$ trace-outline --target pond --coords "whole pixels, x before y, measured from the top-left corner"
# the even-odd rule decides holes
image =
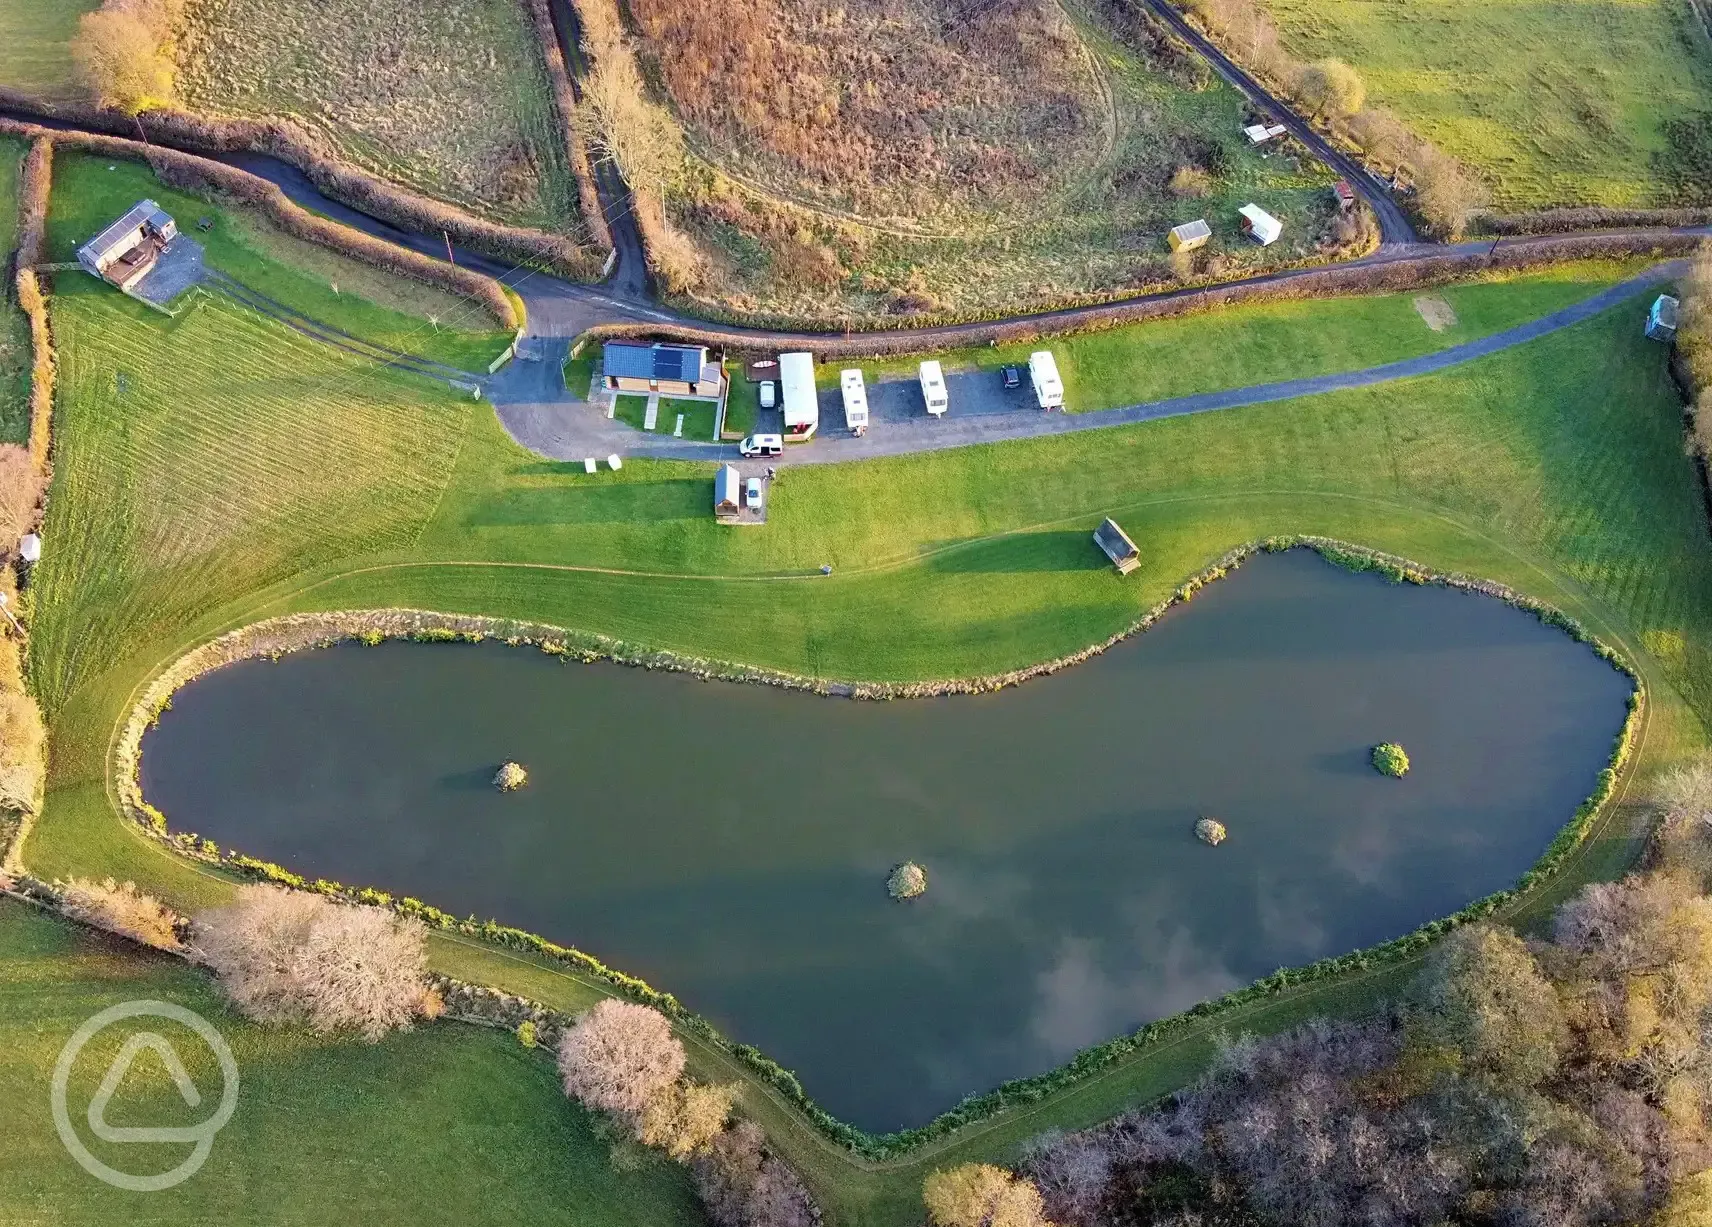
[[[1493,599],[1347,573],[1302,550],[1254,559],[1149,630],[1083,665],[992,695],[864,703],[616,666],[574,664],[504,645],[356,644],[227,667],[187,686],[144,744],[144,792],[176,826],[303,873],[381,889],[538,932],[642,977],[793,1070],[828,1111],[875,1132],[921,1124],[970,1093],[1056,1066],[1080,1048],[1287,967],[1391,938],[1515,881],[1592,789],[1625,716],[1630,680],[1558,631]],[[927,869],[927,893],[900,904],[884,889],[889,870],[906,859]],[[1370,746],[1399,741],[1414,763],[1405,780],[1384,779],[1367,763]],[[489,782],[504,759],[527,765],[528,787],[503,796]],[[1220,818],[1230,835],[1215,849],[1192,835],[1200,815]]]

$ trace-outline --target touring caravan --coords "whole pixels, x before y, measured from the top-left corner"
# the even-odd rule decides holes
[[[782,353],[779,357],[779,367],[784,423],[784,434],[787,441],[796,442],[806,441],[814,435],[818,425],[818,408],[813,355],[807,352]]]
[[[1051,351],[1036,351],[1029,356],[1028,367],[1031,381],[1037,401],[1043,410],[1062,409],[1064,405],[1064,388]]]
[[[869,416],[863,376],[859,369],[852,368],[841,370],[840,382],[846,425],[853,435],[860,436],[865,433]]]
[[[927,413],[934,417],[942,417],[946,412],[949,405],[948,394],[941,366],[937,360],[927,360],[919,364],[919,381]]]

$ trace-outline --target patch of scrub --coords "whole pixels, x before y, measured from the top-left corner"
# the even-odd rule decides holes
[[[1415,310],[1434,333],[1443,332],[1457,325],[1458,319],[1450,303],[1439,293],[1415,296],[1412,302]]]

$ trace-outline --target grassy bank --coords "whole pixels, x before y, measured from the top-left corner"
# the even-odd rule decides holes
[[[1640,756],[1643,772],[1704,741],[1702,721],[1712,714],[1712,557],[1697,480],[1682,451],[1680,409],[1664,369],[1665,351],[1638,336],[1634,304],[1537,342],[1427,379],[1134,427],[850,465],[787,468],[774,488],[767,530],[732,534],[707,515],[708,466],[639,462],[593,477],[518,449],[484,408],[346,359],[217,302],[169,322],[80,279],[54,302],[65,366],[61,447],[37,599],[33,674],[53,727],[53,790],[25,858],[38,874],[111,873],[147,884],[188,908],[225,896],[227,881],[168,855],[116,821],[104,786],[110,737],[131,696],[154,670],[198,638],[273,612],[402,604],[535,619],[669,648],[825,676],[905,680],[1001,671],[1064,653],[1111,634],[1230,546],[1276,533],[1319,533],[1499,580],[1562,608],[1639,661],[1654,701]],[[1206,1059],[1212,1036],[1199,1031],[1030,1108],[976,1126],[909,1160],[881,1166],[851,1161],[753,1083],[743,1092],[840,1223],[909,1224],[926,1167],[966,1157],[1002,1157],[1039,1128],[1086,1123],[1181,1081]],[[433,948],[437,967],[574,1008],[602,990],[523,956],[441,940]],[[1391,981],[1377,977],[1319,986],[1257,1005],[1238,1024],[1269,1029],[1321,1011],[1362,1009]],[[1103,564],[1087,533],[1108,512],[1142,545],[1142,569],[1122,580]],[[1618,868],[1631,850],[1625,817],[1594,843],[1559,887]],[[696,1051],[702,1070],[733,1077],[716,1052]],[[1216,318],[1236,331],[1245,312]]]
[[[0,0],[0,83],[55,100],[69,100],[78,97],[74,68],[68,48],[81,16],[99,6],[99,0]]]
[[[1410,127],[1479,172],[1492,186],[1495,206],[1503,210],[1578,204],[1617,206],[1665,203],[1669,150],[1666,123],[1705,112],[1712,83],[1712,45],[1686,0],[1643,4],[1580,0],[1545,10],[1530,4],[1433,0],[1377,5],[1362,0],[1266,0],[1291,52],[1303,59],[1338,56],[1362,72],[1371,100],[1396,112]]]
[[[702,1221],[683,1169],[641,1155],[635,1170],[616,1172],[588,1113],[564,1100],[550,1064],[522,1049],[511,1035],[446,1024],[371,1045],[251,1026],[227,1012],[207,978],[177,962],[93,935],[11,900],[0,900],[0,1097],[8,1104],[4,1147],[0,1147],[0,1219],[9,1223],[282,1224],[455,1222],[500,1225],[548,1221],[585,1227],[695,1225]],[[241,1075],[237,1113],[216,1139],[205,1168],[174,1190],[141,1196],[102,1185],[77,1166],[58,1140],[50,1116],[46,1080],[61,1046],[82,1021],[112,1004],[133,999],[168,1000],[189,1007],[213,1022],[232,1047]],[[208,1110],[187,1111],[159,1064],[144,1060],[125,1081],[118,1103],[150,1124],[195,1124]],[[96,1156],[128,1172],[166,1171],[183,1158],[183,1146],[93,1143]],[[78,1063],[68,1096],[75,1122],[127,1030],[106,1031]],[[205,1045],[169,1035],[204,1096],[218,1095],[221,1075]]]
[[[432,5],[385,8],[354,0],[311,3],[305,0],[192,0],[180,39],[180,92],[188,109],[221,115],[288,118],[324,137],[352,162],[434,197],[564,233],[581,234],[580,210],[540,46],[523,8],[509,0],[448,0]]]
[[[399,277],[280,232],[255,212],[166,187],[145,164],[63,153],[56,157],[48,236],[48,260],[73,261],[77,248],[141,198],[153,198],[174,216],[185,233],[204,245],[209,265],[290,308],[370,341],[480,372],[511,342],[511,334],[494,328],[493,318],[477,303],[431,286]],[[205,232],[197,224],[205,218],[213,223]],[[62,288],[75,278],[61,275]]]
[[[9,275],[0,289],[0,442],[24,443],[28,438],[29,416],[28,402],[31,358],[28,322],[17,302],[15,281]],[[0,139],[0,252],[11,253],[17,241],[18,190],[21,162],[25,149],[22,142]]]

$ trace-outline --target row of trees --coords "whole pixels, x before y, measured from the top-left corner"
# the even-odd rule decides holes
[[[1189,10],[1222,43],[1228,52],[1360,149],[1371,162],[1397,171],[1414,186],[1416,207],[1435,234],[1460,238],[1470,214],[1485,201],[1484,186],[1453,158],[1413,132],[1391,111],[1367,105],[1365,83],[1356,70],[1336,58],[1303,63],[1284,49],[1279,31],[1258,0],[1190,0]]]
[[[82,16],[69,48],[85,85],[101,105],[114,107],[131,114],[172,103],[176,73],[175,32],[184,13],[186,0],[104,0],[100,7]]]
[[[1529,940],[1491,924],[1466,927],[1440,945],[1405,1000],[1377,1019],[1354,1023],[1315,1023],[1278,1038],[1230,1042],[1209,1075],[1156,1110],[1132,1113],[1088,1132],[1042,1138],[1022,1169],[1042,1195],[1044,1217],[1065,1227],[1255,1223],[1316,1227],[1350,1224],[1575,1227],[1639,1223],[1680,1227],[1712,1220],[1712,1184],[1697,1174],[1712,1166],[1712,900],[1705,893],[1712,876],[1712,766],[1703,764],[1666,782],[1663,824],[1646,870],[1620,882],[1590,886],[1559,909],[1549,938]],[[936,1222],[955,1227],[966,1221],[934,1210]]]
[[[586,1012],[561,1038],[557,1058],[566,1094],[591,1109],[607,1114],[639,1141],[691,1166],[703,1201],[716,1227],[813,1227],[821,1217],[796,1173],[766,1147],[763,1133],[752,1122],[729,1123],[737,1087],[700,1084],[685,1078],[686,1055],[668,1020],[655,1009],[633,1003],[607,999]]]
[[[1677,347],[1690,387],[1695,446],[1703,458],[1712,463],[1712,245],[1708,245],[1697,255],[1689,277],[1682,283]]]

